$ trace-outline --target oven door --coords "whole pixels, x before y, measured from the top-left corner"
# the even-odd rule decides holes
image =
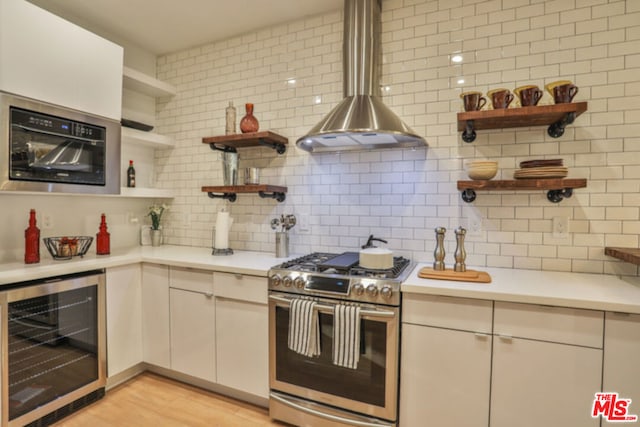
[[[394,422],[397,417],[398,360],[399,324],[399,308],[361,304],[361,329],[360,358],[356,370],[337,366],[332,363],[333,317],[333,309],[337,300],[319,298],[319,318],[321,333],[321,356],[312,358],[306,357],[288,349],[289,308],[291,296],[283,293],[271,292],[269,298],[270,385],[271,391],[278,391],[322,404]]]

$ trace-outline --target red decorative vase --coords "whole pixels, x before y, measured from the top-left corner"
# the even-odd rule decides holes
[[[39,263],[40,261],[39,244],[40,246],[40,231],[36,224],[36,211],[33,209],[30,210],[29,225],[25,232],[25,253],[24,262],[27,264]]]
[[[254,104],[250,103],[245,104],[246,110],[246,115],[241,119],[240,124],[240,129],[242,133],[246,133],[257,132],[259,128],[259,124],[258,121],[253,114]]]
[[[106,217],[104,213],[101,216],[101,222],[99,227],[99,231],[96,236],[96,249],[97,255],[106,255],[110,254],[110,234],[107,230]]]

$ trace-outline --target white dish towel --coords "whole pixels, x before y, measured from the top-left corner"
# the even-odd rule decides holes
[[[315,357],[320,355],[320,338],[318,314],[315,301],[307,299],[293,299],[290,303],[288,338],[288,348],[302,355],[309,357]]]
[[[357,369],[360,353],[360,307],[356,306],[337,304],[334,309],[333,342],[333,362],[335,365],[352,369]]]

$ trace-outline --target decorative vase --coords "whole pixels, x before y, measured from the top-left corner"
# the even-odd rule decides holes
[[[151,242],[153,247],[161,246],[162,244],[162,230],[160,229],[151,229],[150,236],[151,234]]]
[[[241,119],[240,124],[240,129],[242,133],[246,133],[257,132],[259,128],[259,124],[258,121],[253,114],[254,104],[250,103],[245,104],[246,111],[246,115]]]

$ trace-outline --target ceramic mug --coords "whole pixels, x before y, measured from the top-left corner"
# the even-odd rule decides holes
[[[547,84],[545,87],[552,96],[556,104],[570,103],[578,92],[578,87],[574,85],[571,81],[565,80],[561,80],[563,81],[558,81]]]
[[[536,106],[543,95],[543,91],[535,85],[526,85],[514,89],[514,92],[518,97],[520,101],[520,105],[523,107],[530,106]]]
[[[478,111],[482,109],[486,103],[486,98],[483,97],[481,92],[473,91],[461,93],[460,97],[462,98],[465,111]]]
[[[514,96],[508,89],[500,88],[492,90],[487,93],[488,97],[490,98],[494,109],[506,109],[513,100]]]

